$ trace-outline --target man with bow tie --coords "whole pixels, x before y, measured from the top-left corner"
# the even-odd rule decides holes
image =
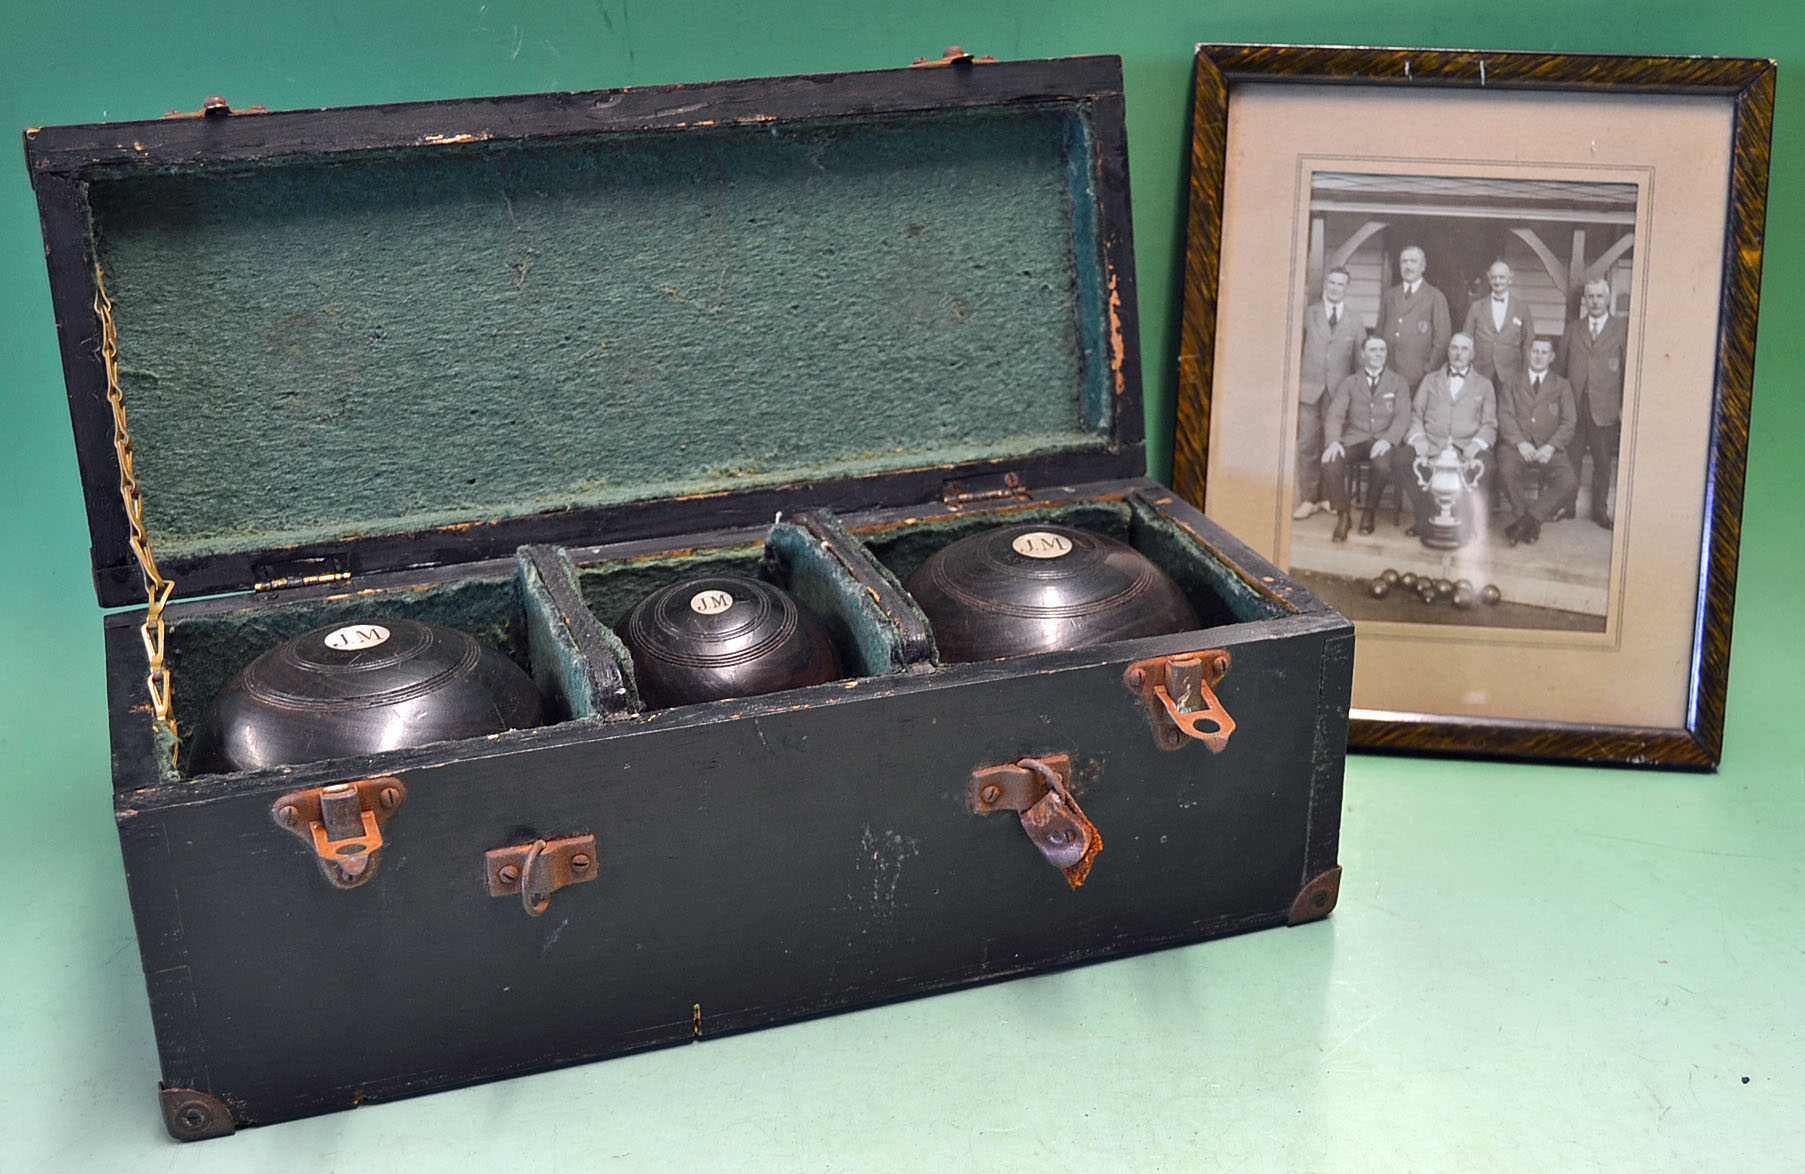
[[[1535,339],[1534,319],[1530,307],[1511,291],[1513,272],[1503,260],[1497,260],[1487,270],[1490,294],[1472,303],[1466,315],[1463,330],[1474,338],[1474,367],[1492,381],[1495,389],[1503,389],[1525,370],[1531,346]]]
[[[1334,391],[1356,366],[1356,352],[1365,333],[1364,323],[1345,300],[1351,278],[1346,269],[1334,268],[1325,275],[1321,300],[1308,306],[1305,313],[1297,434],[1296,506],[1292,517],[1299,520],[1309,517],[1327,504],[1322,484],[1322,455],[1324,444],[1324,418]]]
[[[1583,289],[1581,316],[1567,328],[1563,348],[1566,375],[1575,395],[1579,431],[1570,454],[1576,475],[1582,452],[1592,455],[1590,487],[1592,520],[1604,530],[1614,525],[1607,498],[1614,481],[1611,468],[1619,449],[1627,346],[1627,328],[1624,320],[1610,314],[1611,284],[1603,277],[1588,280]]]
[[[1483,528],[1486,520],[1488,491],[1494,471],[1493,449],[1498,433],[1496,394],[1492,383],[1473,367],[1474,342],[1468,334],[1454,333],[1448,345],[1448,364],[1427,373],[1415,393],[1406,443],[1416,456],[1430,460],[1452,445],[1465,461],[1479,461],[1483,469],[1474,504],[1475,526]],[[1407,461],[1400,461],[1400,481],[1411,491],[1414,522],[1406,534],[1417,535],[1435,510],[1426,487],[1419,484]]]
[[[1395,465],[1410,418],[1411,393],[1401,376],[1386,367],[1388,345],[1384,339],[1376,336],[1366,339],[1362,351],[1363,367],[1344,378],[1332,397],[1325,420],[1326,445],[1321,457],[1331,505],[1338,517],[1331,541],[1345,542],[1351,523],[1348,469],[1350,463],[1369,459],[1371,483],[1359,525],[1361,535],[1374,531],[1374,505],[1394,478]]]
[[[1382,299],[1379,321],[1376,332],[1388,342],[1390,365],[1415,389],[1431,366],[1440,362],[1446,353],[1452,329],[1448,303],[1442,292],[1425,281],[1426,255],[1420,247],[1412,245],[1401,250],[1398,263],[1400,282],[1387,290]]]
[[[1504,385],[1500,395],[1498,467],[1519,516],[1504,530],[1512,545],[1536,542],[1543,524],[1570,502],[1578,485],[1566,452],[1575,432],[1576,417],[1573,393],[1568,380],[1551,371],[1555,347],[1551,340],[1537,338],[1530,349],[1527,371]],[[1532,497],[1531,489],[1540,480],[1540,494]]]

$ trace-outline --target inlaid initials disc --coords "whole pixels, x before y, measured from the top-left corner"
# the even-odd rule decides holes
[[[910,578],[906,586],[932,624],[942,661],[967,661],[1085,646],[1194,628],[1199,621],[1181,590],[1160,568],[1127,544],[1091,531],[1061,526],[1006,526],[960,539],[931,556]]]

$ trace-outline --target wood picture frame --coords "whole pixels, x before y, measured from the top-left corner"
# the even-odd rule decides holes
[[[1262,45],[1198,45],[1174,473],[1176,490],[1351,615],[1360,634],[1349,740],[1355,748],[1710,769],[1721,759],[1752,384],[1775,76],[1772,60]],[[1422,234],[1446,243],[1440,275],[1433,245],[1421,280],[1472,288],[1511,252],[1541,287],[1523,294],[1573,327],[1586,317],[1585,287],[1610,296],[1606,323],[1623,332],[1615,459],[1571,458],[1576,490],[1563,508],[1548,465],[1519,502],[1501,485],[1488,509],[1465,506],[1484,546],[1458,532],[1467,552],[1425,554],[1514,576],[1527,603],[1487,610],[1474,579],[1462,610],[1443,600],[1370,600],[1378,561],[1421,562],[1422,534],[1379,527],[1347,543],[1352,494],[1334,512],[1342,535],[1298,517],[1330,491],[1303,483],[1303,323],[1333,265],[1354,270],[1346,300],[1383,336],[1393,271]],[[1418,498],[1438,517],[1424,473],[1388,466],[1398,517]],[[1541,550],[1519,516],[1547,497],[1555,519]],[[1572,397],[1574,419],[1610,435],[1591,415],[1609,412],[1605,391]],[[1548,321],[1523,331],[1525,357],[1537,339],[1581,345]],[[1585,245],[1587,225],[1610,226],[1617,242],[1601,253]],[[1583,469],[1604,492],[1577,487]]]

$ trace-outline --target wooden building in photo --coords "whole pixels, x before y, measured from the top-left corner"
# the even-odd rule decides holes
[[[1414,244],[1425,250],[1426,280],[1445,294],[1456,331],[1472,302],[1488,295],[1487,268],[1501,258],[1513,269],[1513,290],[1531,306],[1538,335],[1558,340],[1579,311],[1581,288],[1601,275],[1612,283],[1612,313],[1627,313],[1631,290],[1638,188],[1631,184],[1519,179],[1319,172],[1313,176],[1307,278],[1309,298],[1319,298],[1324,273],[1338,266],[1350,271],[1348,301],[1371,331],[1376,325],[1382,291],[1398,281],[1398,252]]]

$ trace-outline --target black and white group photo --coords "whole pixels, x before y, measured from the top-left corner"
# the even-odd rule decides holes
[[[1289,563],[1292,574],[1356,621],[1458,624],[1603,633],[1608,623],[1626,383],[1635,398],[1627,326],[1633,287],[1637,186],[1557,180],[1319,172],[1313,177],[1299,350]]]

